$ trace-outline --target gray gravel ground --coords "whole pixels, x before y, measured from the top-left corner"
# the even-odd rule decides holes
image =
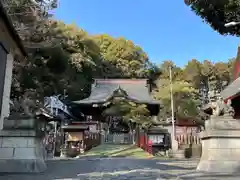
[[[86,159],[66,160],[53,160],[47,162],[48,166],[48,170],[41,174],[10,174],[0,174],[0,180],[156,180],[175,179],[202,180],[236,179],[240,179],[240,176],[236,177],[228,177],[213,175],[208,175],[200,173],[196,173],[195,170],[198,161],[181,161],[159,160],[141,159],[119,158],[84,158]]]

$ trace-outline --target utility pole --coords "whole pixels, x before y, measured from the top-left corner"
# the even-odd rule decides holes
[[[173,156],[175,156],[177,154],[179,146],[178,148],[178,142],[176,140],[176,136],[175,121],[174,109],[173,94],[173,89],[172,74],[172,68],[170,65],[169,70],[170,86],[171,103],[171,107],[172,121],[172,131],[171,135],[172,135],[171,143],[171,147],[173,152]]]
[[[169,70],[170,85],[170,87],[171,105],[172,122],[172,141],[175,140],[175,122],[174,113],[174,109],[173,94],[172,79],[172,68],[170,65]]]
[[[64,152],[65,151],[67,144],[66,139],[66,135],[63,130],[63,128],[62,128],[65,122],[65,118],[64,120],[61,119],[60,125],[61,139],[61,145],[63,145],[63,148],[61,151],[60,154],[61,157],[64,157],[65,156],[65,152],[64,154],[63,151],[64,148]],[[65,100],[67,96],[66,93],[66,89],[64,89],[63,96],[63,100]]]
[[[66,96],[66,89],[64,89],[64,95],[63,99],[65,100]]]

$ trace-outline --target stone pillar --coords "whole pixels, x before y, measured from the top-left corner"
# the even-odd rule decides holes
[[[9,54],[9,49],[4,42],[0,41],[0,129],[2,128],[3,124],[2,111],[2,107],[4,103],[3,102],[4,91],[4,87],[6,71],[7,57],[8,52]]]
[[[3,93],[2,98],[1,114],[0,119],[0,129],[4,128],[3,127],[3,122],[4,118],[8,117],[10,112],[10,98],[11,86],[12,78],[13,60],[14,60],[12,54],[8,54],[7,57],[5,72],[4,79]]]
[[[197,167],[197,171],[202,171],[220,173],[230,173],[239,172],[240,166],[240,122],[237,120],[230,117],[226,117],[220,116],[222,117],[216,117],[212,118],[207,122],[205,131],[202,131],[200,134],[202,145],[202,153],[201,158]]]
[[[44,159],[44,150],[43,141],[44,132],[41,131],[42,125],[40,124],[38,119],[31,119],[27,118],[20,119],[20,117],[17,119],[4,119],[3,131],[2,129],[0,132],[0,172],[7,173],[33,173],[42,172],[46,170],[46,165]]]

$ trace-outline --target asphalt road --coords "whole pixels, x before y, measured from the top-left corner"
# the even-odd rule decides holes
[[[48,167],[47,171],[41,174],[16,174],[12,175],[8,174],[0,174],[0,180],[154,180],[177,179],[205,179],[209,180],[216,179],[221,179],[220,177],[212,176],[205,176],[195,173],[196,161],[167,161],[161,160],[139,159],[117,158],[86,158],[88,159],[66,160],[53,160],[47,162]],[[232,177],[231,179],[240,179]],[[230,179],[225,177],[222,179]]]

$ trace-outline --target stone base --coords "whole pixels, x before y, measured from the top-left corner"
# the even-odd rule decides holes
[[[173,157],[177,159],[185,159],[185,151],[183,150],[176,150],[178,151],[173,151]]]
[[[5,173],[33,173],[42,172],[47,169],[44,159],[44,150],[42,142],[42,139],[35,130],[17,130],[1,130],[0,133],[0,172]]]
[[[0,172],[9,173],[37,173],[44,172],[46,169],[47,168],[44,160],[42,159],[4,159],[0,159]]]
[[[177,151],[179,147],[178,146],[178,140],[177,142],[174,138],[171,142],[171,148],[173,152]]]
[[[199,163],[197,167],[198,172],[199,171],[203,171],[219,173],[230,173],[239,172],[240,170],[240,131],[234,130],[209,130],[201,132],[202,144],[202,155]]]

